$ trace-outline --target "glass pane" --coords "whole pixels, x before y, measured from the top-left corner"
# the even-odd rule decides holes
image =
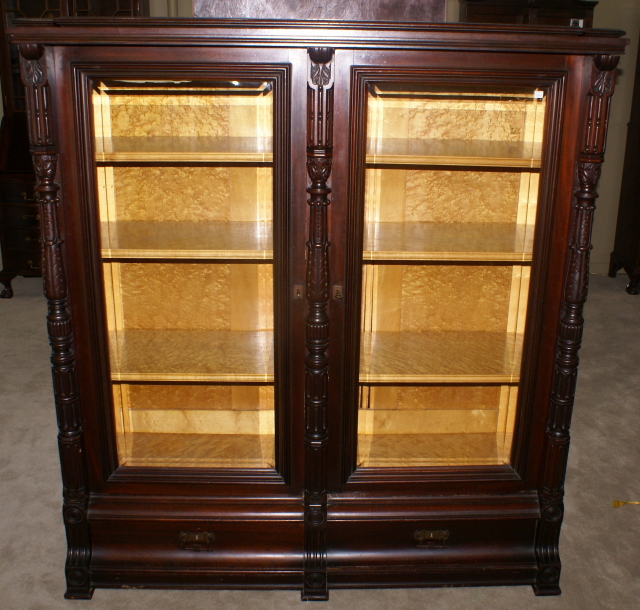
[[[509,464],[517,402],[533,246],[545,110],[544,92],[538,90],[489,86],[439,87],[418,84],[376,83],[369,87],[363,247],[358,464],[363,467]]]
[[[104,82],[93,91],[97,186],[101,227],[101,248],[119,463],[130,466],[274,468],[274,386],[272,198],[272,90],[268,82]]]

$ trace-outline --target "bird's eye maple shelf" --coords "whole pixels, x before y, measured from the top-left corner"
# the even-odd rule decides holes
[[[570,424],[587,287],[590,233],[617,62],[626,42],[619,31],[465,25],[289,21],[57,19],[52,22],[22,22],[9,33],[20,50],[44,247],[44,268],[64,492],[64,517],[69,548],[66,567],[67,598],[89,598],[96,587],[297,588],[306,599],[326,599],[330,588],[530,584],[540,596],[560,593],[559,541]]]

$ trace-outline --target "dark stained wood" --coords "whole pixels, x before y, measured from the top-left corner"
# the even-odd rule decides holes
[[[307,0],[223,0],[194,0],[193,8],[195,17],[204,18],[235,18],[301,19],[318,20],[330,19],[337,20],[367,20],[413,22],[446,22],[446,0],[396,0],[391,3],[380,0],[330,0],[320,3]]]
[[[459,0],[460,8],[459,18],[461,22],[481,23],[525,24],[536,25],[569,26],[575,18],[583,21],[582,27],[591,28],[593,23],[593,12],[598,2],[585,0]]]
[[[44,290],[48,303],[47,325],[52,353],[51,357],[53,382],[59,433],[58,438],[63,480],[63,515],[67,535],[68,549],[65,571],[67,582],[66,599],[90,599],[93,593],[89,573],[89,562],[91,547],[87,514],[88,494],[82,425],[76,375],[72,317],[68,303],[67,274],[63,260],[61,230],[58,212],[60,186],[56,181],[58,157],[53,134],[53,118],[51,114],[51,91],[44,54],[45,48],[36,44],[25,44],[20,46],[22,76],[27,96],[27,111],[31,149],[36,176],[36,195],[40,208],[43,252]]]
[[[305,406],[305,551],[303,600],[328,600],[326,570],[326,545],[325,530],[327,518],[327,428],[329,321],[327,310],[329,298],[329,262],[328,209],[331,189],[328,185],[332,166],[334,77],[333,48],[311,48],[309,52],[309,67],[307,109],[307,169],[311,183],[307,189],[310,212],[307,248],[307,270],[306,297],[309,309],[306,319]]]
[[[547,424],[546,458],[541,481],[540,499],[542,519],[536,537],[536,552],[539,564],[539,570],[534,588],[536,595],[556,595],[560,593],[559,582],[561,566],[558,547],[563,511],[564,483],[569,445],[569,432],[577,378],[578,357],[584,322],[581,312],[587,297],[593,216],[597,194],[596,189],[600,176],[604,154],[611,98],[615,83],[615,70],[619,57],[602,55],[594,58],[590,89],[587,98],[586,116],[580,155],[576,168],[577,187],[571,224],[568,261],[557,341],[550,406]]]
[[[533,585],[539,595],[559,592],[558,540],[562,515],[562,492],[586,281],[590,225],[616,57],[625,48],[618,31],[454,25],[188,20],[141,20],[137,22],[61,19],[53,23],[25,24],[8,32],[23,48],[23,78],[28,87],[32,151],[39,174],[38,195],[44,222],[45,270],[65,495],[65,523],[69,540],[68,596],[88,596],[94,587],[296,588],[307,599],[325,599],[330,588],[521,584]],[[93,158],[90,93],[95,79],[213,79],[236,74],[273,79],[275,93],[275,129],[281,140],[274,153],[276,302],[276,359],[282,372],[277,411],[277,462],[275,470],[228,469],[130,468],[117,466],[111,404]],[[536,86],[546,91],[547,113],[519,413],[511,465],[487,467],[399,468],[357,468],[355,463],[356,399],[364,173],[367,82],[376,80],[442,84],[466,82]],[[184,533],[208,535],[207,549],[185,548]],[[439,544],[426,545],[424,531],[436,533]],[[331,298],[333,285],[342,286],[344,299]],[[296,298],[295,286],[306,286],[306,299]],[[41,111],[47,89],[48,124]]]

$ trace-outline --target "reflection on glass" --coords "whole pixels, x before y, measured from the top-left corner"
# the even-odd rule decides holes
[[[96,164],[105,299],[119,462],[125,466],[274,468],[274,388],[272,196],[273,93],[268,82],[162,82],[106,81],[99,84],[93,93]]]
[[[541,90],[488,87],[444,88],[418,84],[376,83],[369,87],[363,248],[358,465],[366,467],[473,465],[509,464],[517,403],[533,247],[546,98]]]

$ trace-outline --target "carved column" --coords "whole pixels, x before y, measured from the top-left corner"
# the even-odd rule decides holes
[[[588,99],[584,137],[576,169],[576,188],[570,233],[569,260],[565,281],[556,348],[549,415],[547,423],[547,439],[544,472],[539,493],[542,516],[537,533],[536,546],[538,574],[534,590],[537,595],[556,595],[560,593],[559,581],[561,566],[558,549],[560,529],[564,510],[563,501],[565,476],[570,438],[569,432],[575,392],[583,325],[582,309],[587,298],[591,232],[596,200],[598,196],[596,189],[604,156],[610,104],[615,82],[615,69],[619,58],[615,56],[595,56]]]
[[[43,46],[29,44],[20,46],[22,79],[25,86],[31,151],[36,177],[36,197],[40,207],[44,292],[48,302],[47,325],[52,353],[51,357],[54,394],[59,432],[58,437],[63,486],[63,513],[68,545],[66,568],[67,590],[64,597],[71,599],[89,599],[92,595],[89,570],[90,548],[89,528],[87,521],[87,478],[83,450],[83,433],[81,424],[71,317],[68,301],[66,278],[62,254],[62,242],[57,211],[59,186],[55,182],[58,158],[53,137],[50,90]]]
[[[327,516],[326,466],[328,429],[327,425],[329,320],[327,310],[329,295],[329,278],[327,209],[331,190],[327,183],[331,172],[332,152],[332,115],[333,97],[332,48],[309,48],[307,114],[307,171],[311,183],[308,188],[310,213],[306,284],[308,308],[306,319],[305,400],[305,486],[304,495],[305,541],[303,600],[324,600],[328,599],[326,569],[326,546],[325,531]]]

